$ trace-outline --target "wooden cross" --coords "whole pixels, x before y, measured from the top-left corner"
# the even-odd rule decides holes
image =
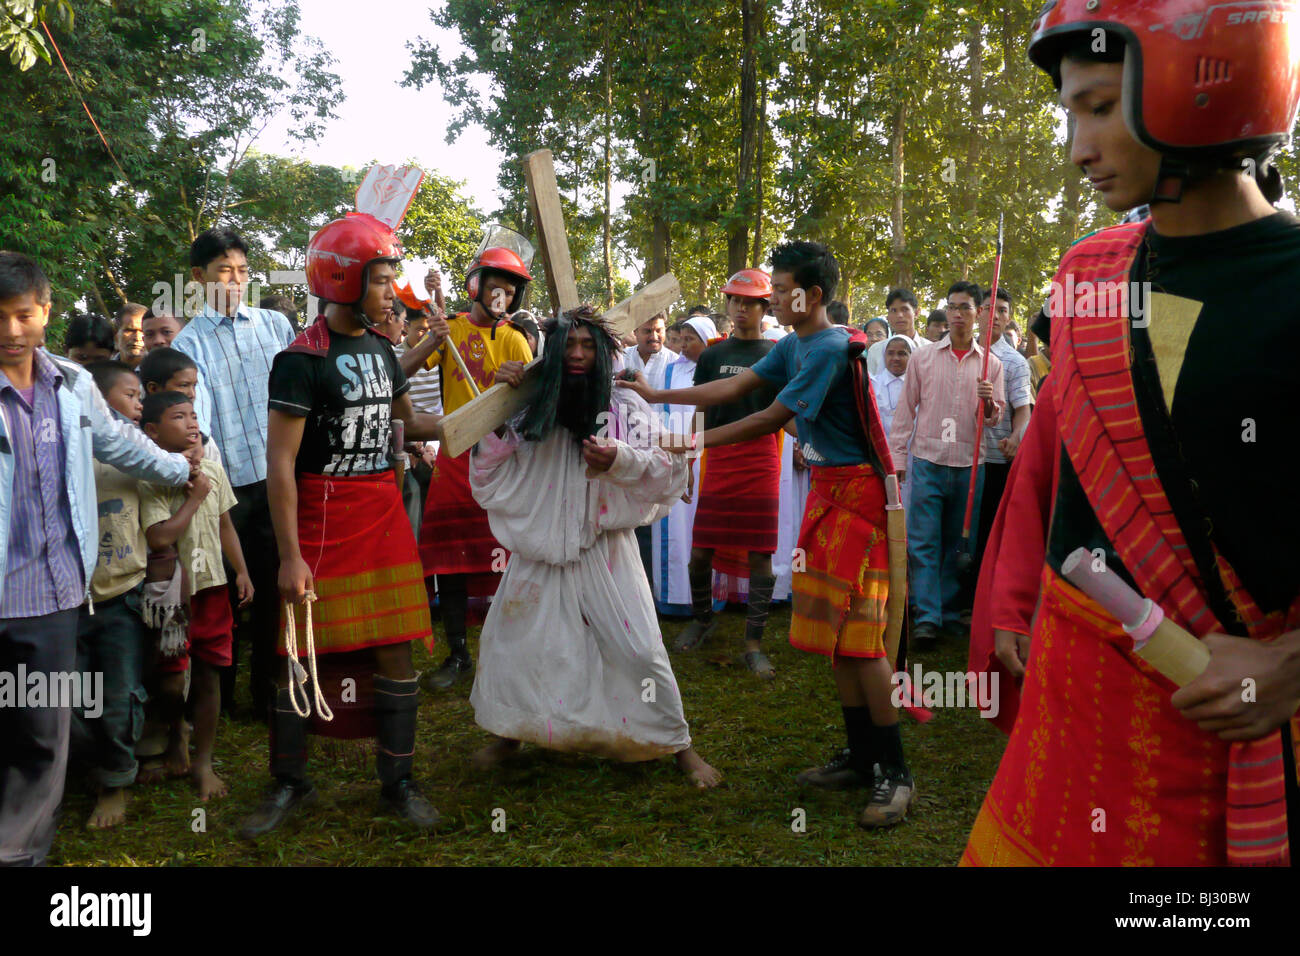
[[[543,149],[527,155],[523,160],[530,210],[537,226],[551,304],[560,313],[578,307],[580,303],[567,241],[551,150]],[[457,457],[516,414],[532,399],[538,385],[541,359],[535,359],[525,367],[524,380],[517,388],[502,384],[493,385],[476,398],[442,419],[442,445],[450,456]],[[605,320],[619,337],[629,333],[680,298],[680,285],[670,273],[651,282],[630,298],[613,306],[604,313]],[[551,347],[563,348],[563,343],[552,343]]]

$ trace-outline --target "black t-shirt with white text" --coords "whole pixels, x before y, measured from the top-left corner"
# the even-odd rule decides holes
[[[410,389],[389,341],[381,336],[367,332],[355,337],[331,331],[328,357],[284,350],[275,357],[268,387],[270,408],[307,419],[296,461],[296,472],[344,476],[370,474],[391,470],[391,409],[393,401]]]
[[[694,385],[732,377],[751,367],[771,351],[776,344],[768,339],[746,340],[732,337],[710,346],[701,353],[694,376]],[[761,387],[750,392],[736,402],[706,407],[704,411],[705,428],[711,429],[736,422],[765,409],[775,401],[779,390],[764,382]]]

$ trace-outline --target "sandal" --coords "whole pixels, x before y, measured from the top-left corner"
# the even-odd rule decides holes
[[[713,634],[717,626],[716,620],[705,623],[698,620],[692,620],[679,634],[675,643],[675,649],[679,651],[689,651],[697,649]]]
[[[742,656],[744,661],[750,672],[765,680],[772,680],[775,676],[775,670],[767,656],[760,650],[745,652]]]

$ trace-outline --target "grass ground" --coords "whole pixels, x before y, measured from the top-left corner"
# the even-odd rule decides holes
[[[266,786],[267,742],[262,723],[222,721],[218,736],[217,770],[232,788],[229,796],[206,806],[206,831],[195,832],[196,797],[185,779],[132,790],[126,825],[104,833],[83,828],[94,799],[72,780],[50,863],[81,866],[284,865],[950,865],[956,862],[1001,754],[1005,738],[973,709],[936,711],[936,718],[924,726],[904,717],[904,742],[918,788],[918,803],[907,822],[888,831],[866,832],[855,825],[863,793],[800,792],[794,774],[828,757],[843,741],[842,723],[826,659],[795,651],[783,640],[789,625],[788,605],[772,614],[768,652],[779,674],[769,685],[752,677],[738,660],[744,613],[727,612],[715,640],[701,651],[671,654],[696,748],[726,777],[718,790],[701,792],[689,787],[670,759],[630,765],[527,748],[515,762],[485,775],[471,770],[468,757],[489,738],[473,721],[468,682],[436,698],[426,694],[421,708],[416,770],[430,798],[452,824],[437,835],[420,835],[377,811],[373,761],[358,751],[324,753],[313,738],[312,775],[321,790],[322,802],[255,845],[238,840],[234,832]],[[966,670],[966,649],[953,641],[920,660],[927,670]],[[665,621],[663,634],[669,646],[685,622]],[[806,832],[793,831],[796,809],[805,810]],[[504,811],[505,832],[493,831],[497,811]],[[420,648],[416,666],[432,664]]]

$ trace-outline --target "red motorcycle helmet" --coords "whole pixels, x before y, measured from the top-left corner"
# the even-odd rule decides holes
[[[484,250],[473,262],[466,276],[466,290],[471,301],[479,301],[479,295],[483,285],[482,274],[487,271],[499,272],[510,276],[517,280],[515,293],[510,304],[506,308],[507,313],[517,311],[522,301],[526,288],[526,284],[533,279],[520,256],[512,250],[502,247],[493,247]]]
[[[1300,103],[1300,5],[1294,0],[1245,0],[1228,4],[1213,0],[1049,0],[1033,24],[1029,55],[1033,63],[1056,78],[1063,47],[1083,34],[1098,39],[1098,30],[1121,36],[1125,42],[1123,115],[1134,138],[1163,155],[1190,161],[1268,156],[1288,141]]]
[[[739,297],[771,301],[773,292],[770,274],[758,269],[743,269],[732,275],[720,291],[724,295],[733,295]]]
[[[350,212],[345,217],[326,224],[311,237],[308,245],[306,269],[309,289],[312,294],[326,301],[347,305],[358,305],[364,296],[369,265],[377,261],[389,261],[396,265],[401,259],[402,253],[400,245],[391,229],[369,214]]]

